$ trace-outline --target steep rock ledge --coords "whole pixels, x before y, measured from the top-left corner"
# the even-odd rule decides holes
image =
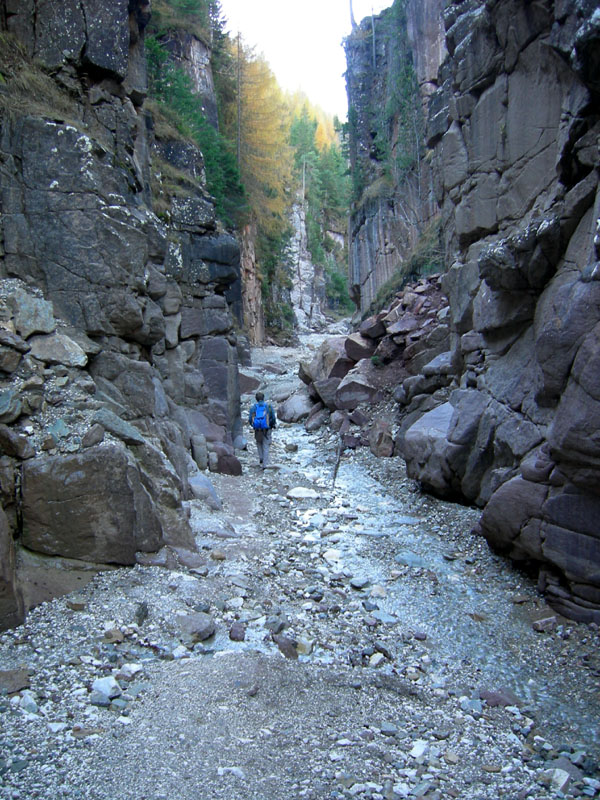
[[[482,505],[481,531],[494,546],[540,574],[540,586],[560,612],[583,621],[600,620],[600,539],[595,521],[600,502],[600,462],[597,441],[600,395],[597,385],[600,320],[599,152],[597,57],[600,41],[600,16],[594,2],[471,2],[446,2],[443,15],[446,57],[437,76],[438,89],[428,99],[427,142],[437,204],[441,213],[448,269],[442,285],[450,307],[451,348],[448,359],[454,376],[446,402],[434,404],[423,395],[399,390],[401,423],[397,446],[406,458],[410,474],[431,490]]]
[[[199,468],[238,472],[233,443],[241,428],[235,332],[232,308],[239,304],[239,248],[234,238],[218,231],[213,204],[199,182],[204,171],[199,151],[154,129],[152,117],[142,108],[146,90],[143,38],[150,5],[142,0],[121,0],[100,6],[87,0],[58,4],[1,0],[3,58],[0,91],[0,185],[2,201],[0,227],[0,481],[3,512],[0,521],[0,626],[15,624],[29,606],[74,587],[100,565],[131,564],[169,545],[183,558],[195,548],[184,501],[190,496],[189,474]]]

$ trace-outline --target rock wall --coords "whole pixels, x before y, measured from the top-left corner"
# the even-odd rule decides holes
[[[351,167],[355,178],[355,196],[350,217],[349,275],[353,299],[363,315],[369,309],[380,287],[403,268],[422,231],[439,213],[429,163],[424,160],[406,167],[406,148],[417,151],[421,148],[420,132],[401,130],[400,120],[406,113],[405,100],[397,97],[400,75],[410,63],[421,92],[423,110],[411,109],[410,113],[420,117],[427,113],[428,97],[436,88],[438,68],[445,53],[444,39],[441,35],[441,0],[423,3],[412,0],[402,3],[397,0],[394,6],[373,17],[366,18],[345,41],[348,69],[346,75],[349,110],[349,138]],[[409,144],[404,140],[408,134],[412,140]],[[422,123],[415,118],[415,126]]]
[[[292,282],[291,301],[295,318],[295,329],[300,333],[323,330],[326,324],[323,309],[325,301],[325,285],[323,269],[313,264],[311,255],[307,244],[306,213],[302,203],[295,203],[292,208],[291,217],[291,223],[294,234],[291,243]]]
[[[256,235],[256,226],[247,224],[242,231],[241,238],[241,257],[243,300],[243,312],[244,324],[250,343],[255,346],[263,344],[265,340],[265,325],[261,283],[258,273],[255,248]]]
[[[583,621],[600,620],[600,538],[595,520],[600,504],[600,481],[598,360],[600,327],[600,277],[599,98],[600,13],[596,2],[471,2],[447,2],[442,17],[445,43],[434,50],[449,53],[438,71],[437,90],[430,96],[427,141],[434,178],[436,200],[441,212],[449,268],[442,285],[450,306],[452,384],[449,398],[408,427],[401,425],[398,442],[412,476],[439,494],[462,498],[484,507],[480,530],[494,546],[540,574],[540,586],[560,612]],[[401,419],[407,419],[423,402],[421,395],[401,404]]]
[[[218,113],[215,88],[211,64],[211,47],[195,35],[182,31],[168,33],[164,38],[163,43],[172,56],[173,60],[183,68],[192,81],[195,93],[201,98],[203,114],[213,127],[218,128]]]
[[[234,238],[218,230],[212,201],[204,191],[202,154],[187,142],[158,132],[143,105],[146,90],[143,36],[151,7],[143,0],[116,0],[110,4],[76,0],[59,4],[30,0],[1,0],[2,41],[0,97],[0,468],[0,627],[16,623],[30,605],[72,588],[100,565],[131,564],[167,545],[180,553],[195,547],[184,502],[190,495],[189,475],[198,468],[235,472],[239,470],[232,443],[241,429],[236,338],[231,307],[239,299],[239,248]]]

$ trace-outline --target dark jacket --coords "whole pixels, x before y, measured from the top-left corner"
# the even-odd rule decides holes
[[[262,401],[267,406],[267,410],[269,425],[269,429],[272,429],[276,427],[276,416],[271,404]],[[248,417],[248,421],[251,426],[253,425],[254,417],[256,413],[256,410],[258,403],[254,403],[250,408]]]

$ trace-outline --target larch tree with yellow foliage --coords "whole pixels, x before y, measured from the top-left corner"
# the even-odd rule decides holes
[[[237,102],[231,105],[227,116],[228,138],[236,142],[240,173],[246,190],[251,217],[260,230],[275,233],[285,222],[291,184],[292,156],[288,141],[289,113],[281,90],[267,62],[261,57],[256,57],[239,39],[233,42],[237,73]]]
[[[223,117],[227,138],[235,144],[239,169],[246,192],[248,228],[252,233],[254,249],[261,281],[264,312],[267,327],[281,330],[293,328],[294,317],[289,301],[291,267],[289,249],[291,235],[288,214],[291,203],[293,178],[293,156],[289,141],[290,113],[283,94],[267,62],[245,46],[239,36],[231,44],[235,72],[236,94],[235,102],[229,103]]]

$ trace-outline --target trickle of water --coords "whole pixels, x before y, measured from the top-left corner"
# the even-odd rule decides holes
[[[512,563],[491,553],[486,543],[470,533],[480,513],[475,510],[428,498],[414,491],[404,475],[401,459],[376,460],[369,452],[343,453],[333,486],[334,446],[323,434],[308,434],[301,425],[283,426],[276,433],[281,447],[292,442],[299,447],[294,456],[294,469],[315,485],[323,497],[319,506],[303,519],[306,523],[319,512],[326,516],[324,506],[331,509],[339,524],[331,546],[340,554],[335,568],[347,575],[367,579],[368,584],[384,586],[383,596],[373,599],[382,627],[401,636],[412,631],[423,636],[423,652],[430,662],[426,680],[432,688],[439,684],[477,698],[479,689],[510,688],[536,714],[536,722],[559,736],[572,729],[589,742],[599,742],[600,702],[589,675],[584,691],[578,684],[578,672],[557,668],[555,657],[560,650],[560,639],[532,632],[532,607],[542,603],[532,584],[512,567]],[[514,595],[525,591],[530,599],[526,607],[513,603]],[[322,663],[334,657],[323,651],[313,657]],[[467,676],[475,676],[476,685],[466,686]],[[368,589],[358,596],[361,600],[368,596]],[[315,347],[323,337],[313,337]]]
[[[463,516],[461,536],[475,538],[469,533],[474,521],[474,511],[439,502],[437,514],[442,517],[449,512],[451,519],[437,524],[438,531],[432,532],[431,520],[408,504],[390,496],[388,487],[371,477],[359,459],[342,460],[335,485],[335,503],[338,508],[348,508],[356,519],[343,529],[337,544],[343,565],[350,573],[368,578],[370,584],[385,584],[386,596],[377,600],[379,620],[399,631],[423,631],[427,636],[427,651],[438,679],[461,688],[461,664],[470,664],[479,676],[481,688],[510,687],[526,705],[532,705],[549,726],[554,722],[569,726],[576,718],[580,731],[592,740],[597,737],[598,722],[597,711],[582,697],[567,695],[562,685],[556,682],[553,661],[540,662],[523,652],[523,642],[531,638],[531,618],[510,600],[511,588],[522,580],[507,561],[497,559],[483,546],[482,557],[475,559],[461,556],[461,541],[449,543],[441,531],[454,529]],[[305,477],[323,487],[331,486],[331,468],[319,450],[319,440],[291,431],[287,434],[299,444],[298,463],[303,464]],[[366,507],[356,502],[356,498],[371,498],[375,501]],[[394,568],[403,574],[397,580],[389,580]],[[385,558],[376,556],[383,541],[385,545]]]

